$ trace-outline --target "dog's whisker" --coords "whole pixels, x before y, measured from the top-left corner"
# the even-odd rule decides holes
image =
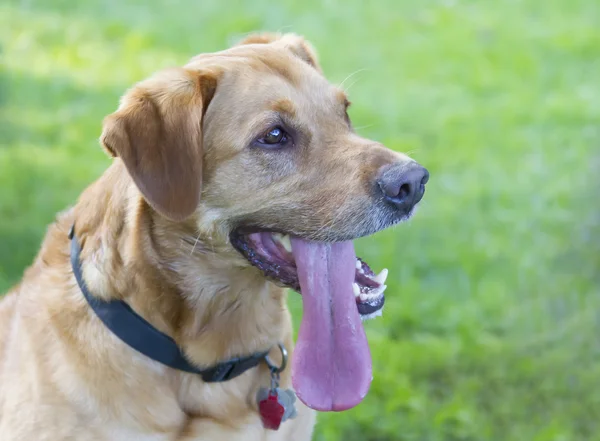
[[[194,244],[190,253],[190,255],[193,254],[200,239],[200,233],[196,238]]]
[[[371,69],[366,68],[362,68],[353,72],[346,77],[339,85],[340,88],[344,90],[348,90],[350,88],[345,88],[344,85],[346,82],[347,81],[359,73],[361,73],[369,70]]]
[[[422,149],[418,148],[417,148],[410,150],[403,153],[409,156],[414,154],[415,153],[420,151]]]
[[[367,129],[373,127],[374,127],[378,124],[372,123],[374,124],[369,124],[361,126],[354,127],[354,129],[358,131],[358,130],[362,130]]]
[[[346,87],[344,87],[344,91],[347,93],[349,93],[349,92],[354,85],[358,82],[358,79],[356,80],[351,83]]]

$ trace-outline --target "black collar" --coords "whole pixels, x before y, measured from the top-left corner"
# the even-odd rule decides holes
[[[71,265],[77,282],[84,296],[92,309],[109,330],[129,346],[148,357],[165,365],[175,369],[191,373],[199,374],[205,382],[220,382],[229,380],[238,376],[248,370],[257,366],[261,361],[266,360],[269,366],[268,351],[244,357],[234,358],[206,369],[199,369],[189,363],[182,352],[173,339],[155,328],[143,318],[131,309],[127,303],[119,300],[106,301],[91,295],[83,279],[80,258],[81,247],[76,238],[73,225],[68,235],[71,242]]]

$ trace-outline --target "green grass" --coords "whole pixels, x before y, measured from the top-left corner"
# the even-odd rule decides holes
[[[163,67],[182,63],[196,53],[223,49],[241,35],[254,30],[284,30],[305,34],[318,49],[327,76],[340,83],[350,74],[351,116],[360,133],[410,154],[429,168],[432,177],[422,207],[410,223],[358,242],[358,252],[376,268],[389,267],[390,274],[385,318],[367,324],[376,375],[368,398],[352,412],[320,415],[314,440],[577,441],[600,440],[600,102],[600,3],[596,0],[552,0],[442,1],[382,0],[375,2],[319,1],[149,0],[144,2],[47,0],[7,1],[0,4],[0,293],[18,280],[36,252],[47,225],[56,212],[73,203],[80,191],[110,163],[98,144],[102,117],[115,109],[121,93],[134,82]],[[299,299],[291,297],[292,310],[299,314]]]

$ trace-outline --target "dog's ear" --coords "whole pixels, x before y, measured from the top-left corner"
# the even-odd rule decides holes
[[[163,71],[132,88],[122,99],[118,110],[105,118],[100,140],[105,149],[113,156],[118,157],[123,161],[130,175],[148,203],[159,213],[173,220],[182,220],[190,216],[196,209],[200,200],[202,177],[202,116],[216,88],[216,76],[180,68]]]
[[[302,37],[292,33],[283,34],[273,33],[261,33],[259,34],[251,34],[238,43],[239,45],[256,44],[272,44],[276,46],[284,48],[290,51],[295,55],[313,67],[322,74],[322,70],[318,62],[318,58],[316,52],[310,43],[309,43]]]

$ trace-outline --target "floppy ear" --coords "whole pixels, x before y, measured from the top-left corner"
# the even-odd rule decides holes
[[[239,43],[239,45],[254,44],[272,44],[286,49],[290,51],[295,55],[307,63],[315,68],[318,72],[322,73],[322,70],[318,62],[318,58],[316,52],[310,43],[309,43],[302,37],[292,33],[283,34],[273,33],[263,33],[259,34],[253,34],[248,36]]]
[[[190,216],[197,208],[201,193],[202,171],[202,115],[216,88],[216,79],[195,71],[178,68],[164,71],[138,84],[123,97],[119,109],[105,118],[100,142],[109,153],[123,161],[130,175],[148,203],[159,213],[173,220],[182,220]]]

